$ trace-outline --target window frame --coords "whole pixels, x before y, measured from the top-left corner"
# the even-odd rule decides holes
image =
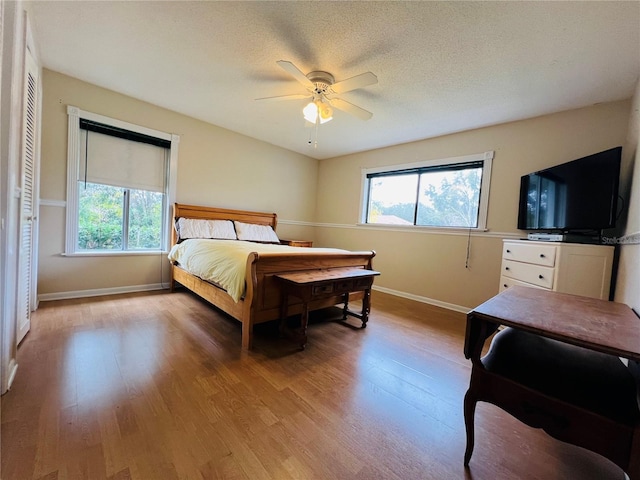
[[[361,168],[361,181],[360,210],[358,226],[363,226],[377,228],[428,230],[433,231],[441,230],[452,231],[458,230],[463,231],[487,231],[487,222],[492,162],[494,155],[494,151],[487,151],[482,153],[462,156],[430,160],[412,163],[366,168]],[[476,162],[482,162],[482,176],[480,191],[477,227],[460,227],[416,225],[402,225],[378,223],[367,223],[367,216],[369,207],[370,179],[367,175],[376,174],[383,174],[391,176],[395,173],[400,174],[408,170],[449,166],[453,167]]]
[[[171,207],[175,202],[177,179],[178,150],[180,137],[174,134],[167,133],[82,110],[69,104],[67,108],[68,120],[67,163],[67,189],[66,212],[65,256],[110,256],[133,255],[155,255],[168,252],[171,235],[172,224],[171,219]],[[165,204],[163,208],[162,239],[160,249],[138,250],[78,250],[78,221],[79,195],[77,174],[80,163],[80,118],[91,121],[171,142],[166,177]]]

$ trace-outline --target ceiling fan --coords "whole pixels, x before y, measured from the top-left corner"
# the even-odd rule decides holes
[[[332,119],[332,107],[336,108],[363,120],[367,120],[373,117],[372,113],[341,98],[335,96],[337,95],[378,83],[377,76],[370,72],[361,74],[336,83],[333,75],[323,71],[315,71],[305,74],[292,63],[281,59],[277,64],[291,75],[307,89],[308,93],[304,94],[294,94],[260,98],[255,100],[264,101],[298,99],[310,99],[309,103],[303,110],[304,118],[311,123],[324,123]]]

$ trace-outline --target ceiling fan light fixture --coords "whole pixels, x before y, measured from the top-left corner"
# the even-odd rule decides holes
[[[305,120],[311,123],[315,124],[318,116],[318,107],[315,102],[310,102],[304,107],[303,112],[303,113]]]
[[[317,107],[318,105],[318,112],[320,119],[320,124],[325,123],[331,120],[332,120],[332,118],[333,110],[329,104],[322,102],[319,101]]]
[[[308,104],[303,108],[303,113],[305,120],[315,125],[319,120],[320,125],[333,119],[332,118],[333,110],[329,104],[324,102],[320,99],[316,99]]]

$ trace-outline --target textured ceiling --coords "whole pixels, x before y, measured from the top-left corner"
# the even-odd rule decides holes
[[[640,2],[232,2],[45,1],[28,4],[43,67],[152,103],[315,158],[327,158],[630,97],[640,73]],[[319,127],[317,149],[307,145],[312,129],[305,126],[301,111],[306,101],[256,102],[255,98],[306,92],[302,86],[276,64],[277,60],[290,60],[305,73],[316,70],[329,71],[339,81],[367,71],[377,74],[379,84],[342,94],[341,98],[373,112],[373,118],[365,122],[338,110],[333,121]]]

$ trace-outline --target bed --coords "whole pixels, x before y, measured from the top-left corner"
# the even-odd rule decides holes
[[[282,294],[279,282],[275,279],[273,275],[295,272],[350,267],[371,269],[375,251],[353,251],[285,246],[278,250],[275,246],[265,251],[263,243],[255,243],[255,251],[248,252],[244,269],[244,290],[240,298],[236,300],[225,288],[190,272],[178,261],[171,261],[171,290],[179,284],[203,298],[238,321],[242,323],[242,347],[249,350],[252,346],[254,325],[280,318],[282,299]],[[183,219],[208,220],[226,220],[247,225],[268,226],[275,232],[277,221],[277,214],[180,204],[176,203],[173,211],[174,222],[179,222]],[[342,303],[343,295],[313,301],[309,305],[309,309],[314,310],[328,307]],[[290,299],[287,308],[288,314],[296,314],[302,312],[302,303],[294,297]],[[175,227],[172,231],[172,252],[178,243],[191,241],[181,238]],[[362,292],[356,292],[349,298],[354,299],[362,298]],[[221,242],[235,242],[230,239]]]

